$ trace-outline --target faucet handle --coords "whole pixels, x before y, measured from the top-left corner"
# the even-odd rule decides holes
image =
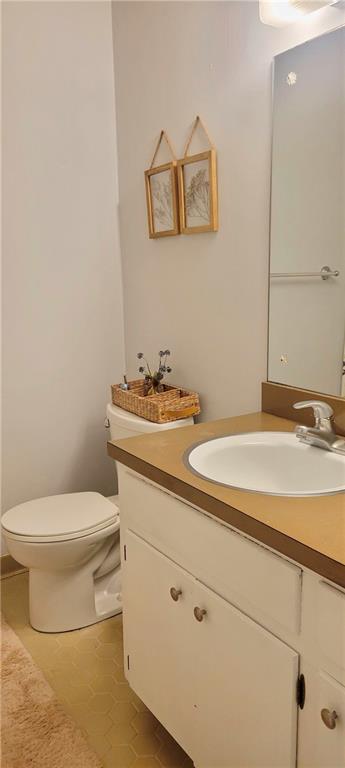
[[[321,428],[325,429],[328,431],[332,431],[331,421],[333,417],[334,413],[332,407],[327,403],[323,401],[307,400],[298,402],[293,405],[294,409],[298,410],[306,408],[312,408],[314,413],[315,421],[315,428]]]

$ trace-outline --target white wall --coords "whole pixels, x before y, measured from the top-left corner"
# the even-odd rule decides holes
[[[111,494],[113,487],[113,463],[106,457],[104,418],[110,383],[118,380],[123,371],[123,331],[121,278],[117,216],[116,144],[111,15],[109,2],[4,2],[3,7],[3,362],[3,510],[28,499],[49,494],[91,489]]]
[[[121,241],[124,276],[125,330],[128,373],[136,375],[136,351],[145,351],[149,356],[166,345],[173,351],[174,382],[198,389],[202,397],[204,420],[258,409],[260,404],[260,381],[266,378],[267,290],[271,130],[271,62],[275,54],[327,30],[345,23],[345,10],[334,7],[320,11],[285,29],[274,29],[259,23],[258,2],[113,2],[113,14],[119,162]],[[197,113],[202,116],[218,149],[220,220],[219,233],[148,240],[143,172],[150,162],[160,128],[167,130],[180,157],[192,120]]]

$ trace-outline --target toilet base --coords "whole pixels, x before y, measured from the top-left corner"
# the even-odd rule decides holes
[[[120,565],[113,573],[110,578],[108,574],[95,580],[95,605],[96,613],[98,617],[97,621],[99,621],[122,612],[121,569]]]
[[[87,568],[81,569],[49,572],[35,569],[29,569],[29,586],[30,624],[37,631],[48,633],[56,633],[75,630],[86,627],[122,612],[121,585],[121,566],[113,572],[96,580]]]

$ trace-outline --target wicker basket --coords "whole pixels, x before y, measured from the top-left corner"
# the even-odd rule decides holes
[[[111,386],[113,404],[122,408],[150,421],[161,424],[189,417],[200,413],[200,406],[198,394],[194,392],[167,385],[164,385],[164,392],[156,394],[144,396],[144,380],[136,380],[129,382],[130,390],[124,390],[117,384]]]

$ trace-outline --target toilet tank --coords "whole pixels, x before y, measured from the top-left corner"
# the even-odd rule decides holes
[[[124,410],[119,407],[112,404],[107,404],[106,426],[110,432],[110,439],[113,441],[124,438],[133,437],[140,434],[149,433],[193,425],[194,421],[193,417],[190,417],[162,424],[158,424],[147,420],[134,414]]]

